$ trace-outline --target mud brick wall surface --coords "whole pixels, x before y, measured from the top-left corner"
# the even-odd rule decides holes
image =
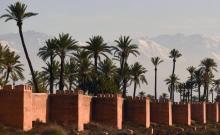
[[[3,87],[3,90],[0,90],[0,105],[1,109],[0,110],[0,123],[2,123],[5,125],[10,126],[24,130],[28,130],[32,128],[32,119],[31,115],[32,111],[31,109],[32,103],[31,99],[32,97],[32,92],[31,87],[23,85],[14,86],[16,87],[13,90],[11,85],[10,85]]]
[[[93,121],[98,122],[109,125],[116,128],[121,129],[122,127],[122,117],[123,99],[118,95],[98,95],[98,97],[94,97],[92,100],[92,105],[93,109],[92,110],[92,119]]]
[[[46,93],[32,93],[32,120],[35,121],[37,120],[45,123],[46,121],[47,123],[49,113],[48,100],[49,100],[48,98],[48,94]]]
[[[150,102],[148,98],[141,99],[137,97],[134,99],[133,100],[130,96],[129,98],[125,99],[124,104],[124,120],[127,121],[133,122],[137,124],[145,126],[147,128],[151,127],[150,126]]]
[[[207,103],[206,106],[206,111],[207,121],[210,122],[218,122],[219,120],[219,107],[218,102],[214,103]]]
[[[70,94],[66,95],[60,94],[52,94],[54,95],[50,95],[49,98],[49,117],[50,121],[54,121],[60,124],[66,125],[71,124],[75,124],[77,123],[78,111],[78,96],[76,95]]]
[[[197,102],[193,103],[191,105],[191,119],[199,122],[205,124],[206,122],[206,103],[204,102],[200,103]]]
[[[162,124],[166,124],[171,126],[172,124],[172,105],[170,101],[158,101],[160,102],[155,101],[153,102],[151,102],[150,105],[150,118],[151,122],[153,122]]]
[[[178,124],[191,125],[191,104],[187,103],[173,103],[172,108],[173,123]]]

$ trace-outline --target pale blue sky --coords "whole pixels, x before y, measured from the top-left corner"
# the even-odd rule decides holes
[[[220,0],[21,0],[29,6],[28,11],[39,12],[39,15],[28,20],[25,23],[24,30],[33,30],[46,33],[52,35],[56,35],[61,32],[69,32],[75,39],[85,41],[92,35],[100,34],[104,36],[104,38],[109,40],[116,39],[119,35],[126,34],[140,36],[154,36],[162,34],[173,34],[177,33],[192,34],[203,34],[220,35]],[[15,24],[0,21],[0,34],[13,32],[17,32]],[[15,0],[0,0],[0,14],[6,13],[4,10],[10,2],[12,4]]]

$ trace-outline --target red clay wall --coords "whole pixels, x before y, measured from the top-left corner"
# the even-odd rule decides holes
[[[2,124],[14,127],[24,130],[28,130],[32,128],[32,123],[31,110],[32,102],[31,100],[32,96],[32,92],[31,87],[23,85],[22,85],[15,86],[15,89],[12,89],[12,86],[7,86],[2,89],[4,90],[0,90],[0,108],[1,106],[0,113],[0,123],[2,123]]]
[[[150,105],[150,118],[151,122],[153,122],[162,124],[166,124],[171,126],[172,124],[172,105],[170,101],[160,101],[158,102],[154,101],[156,102],[151,102]]]
[[[199,122],[205,124],[206,122],[206,104],[205,102],[201,103],[194,102],[196,103],[192,103],[191,106],[191,119]]]
[[[144,125],[147,128],[151,127],[150,126],[150,103],[149,98],[143,98],[141,99],[137,97],[134,99],[131,98],[133,97],[128,97],[124,102],[124,120],[127,121],[133,122],[140,125]]]
[[[173,123],[179,124],[190,125],[191,125],[191,104],[187,103],[173,103],[172,108],[172,113]]]
[[[79,131],[84,130],[84,124],[89,123],[91,121],[92,107],[92,97],[84,95],[79,94],[78,97],[78,129]]]
[[[84,124],[89,122],[90,121],[91,97],[79,94],[74,94],[71,93],[67,94],[54,94],[49,96],[50,101],[49,110],[49,117],[51,121],[54,121],[60,124],[67,125],[71,124],[75,124],[78,131],[79,130],[80,131],[84,129]]]
[[[214,103],[207,103],[206,106],[206,111],[207,121],[212,122],[218,122],[219,120],[219,107],[218,102]]]
[[[119,129],[122,129],[122,119],[123,97],[122,99],[121,95],[112,95],[108,94],[110,95],[98,95],[98,96],[93,98],[92,103],[93,108],[92,117],[93,121],[94,121],[109,125],[113,127],[115,127]]]
[[[46,93],[32,93],[32,120],[34,121],[38,120],[45,123],[46,121],[47,123],[48,110],[49,112],[48,107],[48,94]]]

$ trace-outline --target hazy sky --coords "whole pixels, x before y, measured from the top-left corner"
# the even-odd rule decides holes
[[[78,40],[87,40],[92,35],[100,34],[104,36],[105,39],[111,40],[117,38],[119,35],[126,34],[138,36],[153,36],[163,34],[173,34],[177,33],[192,34],[204,34],[219,35],[220,31],[220,0],[21,0],[29,5],[28,11],[39,12],[38,16],[32,18],[25,22],[24,29],[27,30],[33,30],[46,33],[52,35],[56,35],[61,32],[69,32],[72,36]],[[17,32],[16,26],[11,23],[5,23],[0,20],[0,34],[12,32]],[[14,0],[0,0],[0,14],[6,13],[4,9],[8,6],[7,5],[14,2]]]

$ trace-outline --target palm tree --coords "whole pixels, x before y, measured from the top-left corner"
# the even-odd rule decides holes
[[[24,78],[23,74],[22,72],[24,71],[23,67],[23,63],[22,65],[19,59],[20,59],[20,56],[15,54],[14,50],[13,52],[8,51],[4,56],[3,68],[6,69],[5,75],[5,77],[6,75],[5,84],[7,84],[10,74],[14,74],[12,75],[17,76],[20,78]]]
[[[76,45],[77,43],[78,42],[73,39],[72,38],[69,34],[65,34],[61,33],[63,34],[59,34],[59,38],[57,39],[56,44],[55,50],[56,54],[60,57],[60,75],[59,88],[62,92],[63,91],[64,85],[64,73],[65,57],[70,53],[77,49],[79,47]]]
[[[167,100],[168,98],[168,94],[166,93],[162,93],[159,98],[159,100]]]
[[[90,40],[86,42],[88,45],[82,48],[86,48],[84,49],[88,50],[89,54],[89,57],[93,57],[94,59],[94,63],[96,74],[97,74],[98,59],[100,62],[101,57],[99,56],[103,56],[107,58],[109,57],[106,54],[106,53],[111,54],[111,49],[110,49],[111,47],[106,44],[108,43],[104,43],[104,38],[103,40],[102,36],[93,36],[93,37],[88,39]]]
[[[202,68],[198,68],[200,69],[194,71],[194,77],[192,78],[194,78],[198,88],[198,99],[200,103],[201,100],[201,90],[200,90],[203,83],[203,73],[204,73]]]
[[[159,64],[163,62],[163,60],[162,60],[158,57],[153,57],[152,56],[151,61],[153,64],[155,68],[155,100],[157,100],[157,68]]]
[[[139,92],[139,97],[143,98],[144,96],[145,98],[146,93],[144,91],[140,91],[142,92]]]
[[[137,62],[135,63],[133,64],[135,65],[131,65],[130,71],[131,79],[131,83],[134,82],[134,87],[133,98],[134,98],[136,94],[136,89],[138,84],[140,87],[140,82],[147,84],[147,81],[144,75],[147,71],[144,67]]]
[[[208,94],[209,84],[212,74],[211,76],[212,72],[213,71],[217,71],[216,66],[217,68],[217,65],[215,61],[213,60],[215,59],[210,58],[206,58],[202,60],[200,65],[204,70],[205,74],[204,72],[204,97],[206,97],[206,101],[208,101]]]
[[[99,68],[98,68],[101,75],[105,77],[106,78],[114,79],[115,75],[116,77],[117,71],[117,67],[113,62],[111,59],[107,58],[104,60],[104,61],[99,63]]]
[[[128,80],[126,80],[126,77],[122,76],[123,72],[127,72],[123,70],[125,70],[125,66],[127,65],[127,60],[130,54],[134,55],[135,56],[139,55],[138,46],[136,44],[132,44],[132,39],[128,36],[122,36],[117,40],[114,41],[117,43],[116,47],[113,47],[114,53],[115,58],[120,61],[120,70],[119,74],[121,78],[120,80],[124,81],[123,82],[123,97],[127,96],[126,95],[126,88]],[[120,84],[120,82],[117,83]]]
[[[36,77],[37,82],[40,89],[39,93],[40,92],[46,93],[47,91],[46,87],[47,89],[47,85],[46,81],[47,79],[42,72],[36,71],[34,73]],[[27,84],[33,86],[34,85],[33,82],[33,78],[29,80],[28,80]],[[36,90],[34,86],[33,88],[33,92],[36,92]]]
[[[103,93],[115,93],[119,91],[119,89],[116,81],[118,70],[116,66],[111,59],[107,58],[105,60],[99,63],[98,67],[99,79],[98,77],[99,83],[98,83],[99,85],[98,90]]]
[[[183,83],[179,83],[177,87],[177,92],[179,92],[180,96],[180,101],[184,101],[183,98],[184,100],[185,91],[184,86],[185,88],[185,84]]]
[[[5,21],[6,22],[12,20],[16,21],[17,23],[18,29],[19,27],[19,32],[22,44],[26,58],[28,62],[28,63],[31,73],[33,80],[34,86],[36,90],[36,92],[39,92],[38,85],[36,81],[36,80],[34,72],[31,61],[29,57],[27,49],[25,43],[22,30],[23,22],[26,19],[30,17],[38,15],[36,14],[38,13],[26,12],[27,7],[28,6],[20,2],[17,2],[8,6],[8,10],[7,8],[6,10],[8,13],[1,16],[0,18],[6,18]]]
[[[191,88],[190,95],[191,93],[190,97],[191,103],[192,101],[192,95],[193,83],[193,79],[194,73],[196,68],[192,66],[189,66],[187,69],[187,70],[190,74],[190,84]]]
[[[217,79],[213,80],[212,86],[213,84],[212,91],[213,89],[212,94],[212,103],[214,101],[213,96],[213,92],[214,90],[217,94],[217,97],[219,97],[220,91],[220,79]]]
[[[169,78],[165,79],[165,81],[169,88],[170,86],[171,88],[172,83],[175,89],[176,86],[177,87],[179,83],[179,79],[180,80],[178,77],[178,75],[177,77],[174,73],[173,75],[170,75]],[[170,93],[170,100],[173,100],[174,102],[174,88],[172,92],[171,90]]]
[[[175,73],[175,67],[176,59],[182,56],[182,55],[178,50],[174,49],[172,49],[169,54],[170,54],[169,57],[170,58],[174,59],[173,60],[173,66],[172,75],[176,74]],[[171,94],[172,92],[174,96],[174,84],[171,84]]]
[[[65,64],[65,70],[64,75],[65,73],[65,79],[68,83],[68,90],[72,90],[74,84],[76,87],[76,83],[77,77],[76,79],[77,71],[77,64],[76,62],[72,57],[69,62]]]
[[[51,63],[50,62],[46,62],[46,67],[42,67],[43,71],[41,72],[44,77],[45,79],[46,77],[46,83],[49,87],[51,85],[50,82],[51,84],[50,80],[51,74],[50,75],[52,69],[54,79],[53,81],[53,85],[56,84],[55,86],[57,86],[58,82],[60,69],[59,70],[60,66],[60,62],[56,60],[54,60],[52,64],[52,68],[51,65]],[[51,91],[50,92],[51,94]]]
[[[50,89],[49,89],[51,94],[53,94],[53,89],[54,79],[53,66],[53,62],[56,55],[55,54],[56,39],[50,39],[46,40],[46,45],[40,48],[38,54],[38,56],[42,58],[45,62],[49,57],[50,59],[50,63],[47,65],[50,66],[50,79],[49,77],[50,82],[49,80],[50,85]]]
[[[91,86],[90,83],[92,80],[92,64],[89,58],[89,53],[83,49],[79,49],[75,54],[74,52],[75,59],[77,63],[77,75],[78,87],[85,91],[88,90],[89,93],[93,93],[93,91],[91,91],[90,86]]]

